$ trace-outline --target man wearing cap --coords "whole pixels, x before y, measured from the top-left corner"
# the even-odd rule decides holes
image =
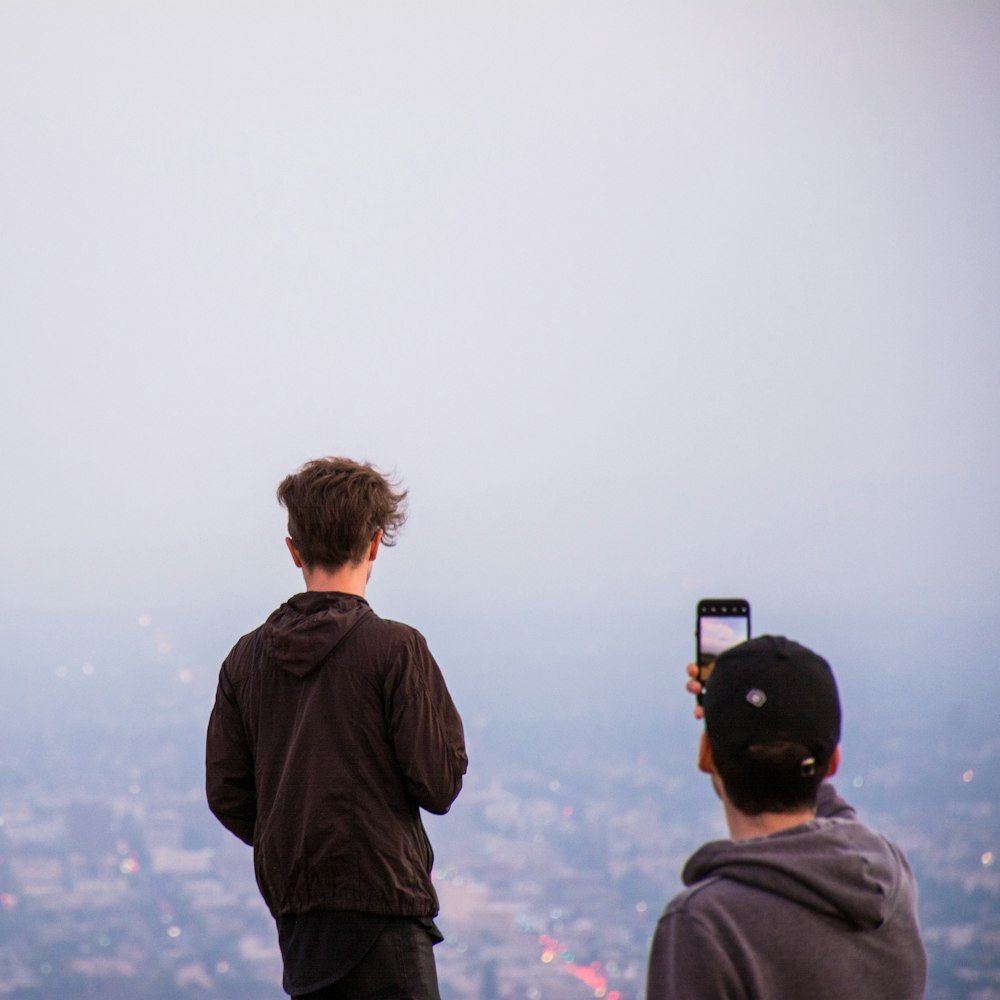
[[[854,812],[824,780],[836,772],[840,759],[841,707],[832,671],[826,661],[805,647],[781,637],[765,636],[740,644],[720,655],[703,693],[705,727],[699,747],[698,766],[710,776],[722,803],[731,839],[706,843],[687,862],[681,874],[686,888],[669,903],[658,924],[651,947],[646,1000],[835,1000],[850,996],[886,1000],[917,1000],[925,995],[926,959],[917,924],[915,880],[900,849],[858,821]],[[694,694],[702,689],[694,679],[687,685]]]

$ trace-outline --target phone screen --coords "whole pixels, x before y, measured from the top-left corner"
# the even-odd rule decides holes
[[[750,607],[747,601],[740,599],[707,599],[699,602],[697,617],[697,654],[698,678],[703,686],[707,683],[716,659],[724,651],[750,638]]]

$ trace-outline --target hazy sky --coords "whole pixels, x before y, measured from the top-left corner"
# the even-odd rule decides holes
[[[5,2],[0,7],[0,268],[3,599],[8,612],[99,604],[136,614],[162,604],[247,606],[257,618],[297,588],[273,488],[307,457],[342,453],[398,471],[411,490],[411,519],[396,549],[381,556],[370,596],[378,609],[403,617],[440,605],[477,610],[693,607],[698,596],[747,596],[757,607],[979,609],[997,618],[1000,488],[1000,6],[994,3],[218,3]]]

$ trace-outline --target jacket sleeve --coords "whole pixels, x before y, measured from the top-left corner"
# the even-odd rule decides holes
[[[235,695],[235,690],[224,662],[220,674],[215,703],[209,720],[206,743],[206,792],[209,808],[225,827],[247,844],[252,845],[256,818],[257,802],[253,757]]]
[[[444,679],[423,638],[419,633],[412,632],[395,659],[387,679],[386,703],[389,735],[409,793],[421,808],[435,814],[445,814],[459,793],[468,762],[461,719],[448,691]]]

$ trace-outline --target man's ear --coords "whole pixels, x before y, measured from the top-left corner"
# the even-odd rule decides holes
[[[382,529],[379,529],[376,533],[371,542],[368,557],[368,562],[375,562],[383,534]]]
[[[699,770],[708,774],[715,774],[716,772],[710,744],[705,730],[702,730],[698,751],[698,755],[697,762]]]
[[[295,566],[301,570],[303,567],[303,562],[295,544],[290,537],[286,537],[285,540],[286,545],[290,553]]]
[[[826,774],[826,777],[833,777],[839,769],[841,761],[841,749],[839,744],[835,749],[831,757]]]

